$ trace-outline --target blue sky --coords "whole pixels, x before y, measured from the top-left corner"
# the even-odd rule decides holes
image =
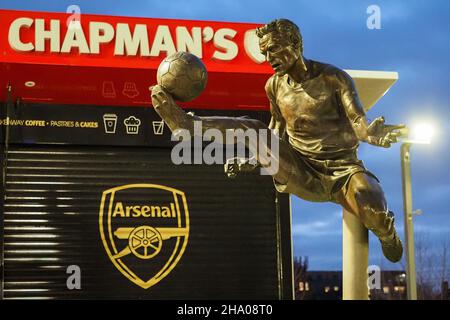
[[[68,6],[73,4],[80,5],[82,13],[108,14],[112,15],[242,22],[266,23],[275,18],[287,18],[297,23],[302,30],[306,57],[333,64],[344,69],[360,69],[398,71],[400,79],[369,113],[369,118],[385,115],[387,122],[412,124],[419,120],[430,120],[437,128],[432,146],[412,146],[413,201],[415,209],[421,208],[423,214],[414,218],[415,230],[418,238],[428,238],[430,252],[438,250],[443,242],[450,241],[450,173],[447,168],[450,161],[450,144],[447,138],[449,129],[450,109],[450,88],[449,84],[450,66],[450,39],[448,35],[450,24],[450,2],[446,0],[413,1],[347,0],[337,1],[315,0],[270,1],[264,0],[253,1],[235,0],[145,1],[141,0],[87,1],[44,0],[38,1],[0,0],[0,9],[14,9],[65,12]],[[294,255],[309,256],[310,270],[341,269],[342,235],[341,231],[342,221],[341,210],[337,205],[308,203],[294,198],[293,204]],[[387,150],[362,144],[359,153],[366,166],[380,178],[391,210],[396,213],[398,227],[403,239],[403,216],[399,144]],[[382,257],[377,239],[371,235],[370,263],[380,265],[384,270],[401,268],[402,264],[391,264]],[[369,30],[366,25],[368,5],[379,5],[381,12],[381,30]]]

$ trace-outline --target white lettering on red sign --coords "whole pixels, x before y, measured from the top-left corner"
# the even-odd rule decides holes
[[[238,47],[235,42],[232,41],[237,32],[233,29],[223,28],[216,31],[214,36],[213,41],[216,47],[221,49],[221,51],[217,51],[213,54],[213,58],[220,60],[231,60],[235,58],[238,54]]]
[[[9,43],[12,49],[25,52],[34,50],[34,47],[32,43],[25,43],[21,41],[20,36],[20,30],[23,28],[30,28],[34,23],[33,19],[27,18],[19,18],[14,20],[10,27],[8,37]]]
[[[129,56],[156,57],[163,53],[169,55],[177,51],[188,51],[202,59],[203,51],[202,44],[209,40],[205,35],[210,34],[215,48],[211,58],[224,61],[230,61],[237,57],[239,48],[234,39],[238,31],[228,28],[220,28],[214,31],[210,26],[189,28],[182,26],[177,26],[172,34],[168,25],[159,25],[152,35],[149,31],[147,24],[137,24],[132,27],[126,23],[118,23],[114,26],[110,23],[94,21],[89,22],[87,31],[78,25],[71,29],[70,24],[77,21],[70,21],[68,26],[61,35],[61,21],[56,19],[47,20],[22,17],[14,20],[10,26],[8,36],[10,48],[20,52],[33,52],[70,53],[76,51],[81,54],[100,54],[102,46],[114,42],[114,56]],[[20,32],[34,28],[34,40],[23,40]]]
[[[138,50],[140,49],[140,56],[149,56],[149,46],[147,30],[146,25],[136,24],[133,33],[131,31],[128,24],[122,23],[118,23],[116,29],[116,37],[114,53],[116,55],[122,55],[133,56],[137,55]]]
[[[90,54],[100,54],[100,43],[109,43],[114,37],[114,28],[110,24],[101,22],[91,22],[89,26],[90,42]]]

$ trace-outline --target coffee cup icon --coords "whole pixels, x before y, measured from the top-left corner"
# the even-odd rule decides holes
[[[115,133],[116,129],[117,121],[117,115],[115,114],[104,114],[103,116],[105,131],[107,133]]]

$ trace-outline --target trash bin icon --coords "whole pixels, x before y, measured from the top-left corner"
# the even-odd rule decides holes
[[[117,121],[117,115],[115,114],[104,114],[103,116],[105,131],[107,133],[115,133],[116,129]]]
[[[102,85],[102,93],[103,97],[108,98],[116,98],[116,93],[114,85],[115,84],[111,81],[104,81]]]

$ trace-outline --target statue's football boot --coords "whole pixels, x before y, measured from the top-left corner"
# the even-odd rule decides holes
[[[390,219],[389,223],[390,225],[390,229],[388,235],[384,236],[378,236],[381,243],[383,255],[391,262],[395,263],[401,260],[403,253],[403,246],[401,241],[396,231],[394,224],[394,215],[390,210],[387,215],[387,219]]]

